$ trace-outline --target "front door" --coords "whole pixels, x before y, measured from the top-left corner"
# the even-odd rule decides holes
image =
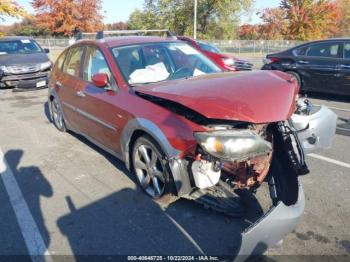
[[[87,45],[82,70],[82,76],[85,86],[81,94],[78,106],[79,113],[84,120],[84,123],[81,127],[83,133],[96,142],[105,147],[116,152],[119,151],[119,130],[117,125],[119,108],[115,106],[115,103],[118,98],[118,91],[117,87],[106,60],[101,51],[96,47]],[[92,76],[97,73],[104,73],[108,75],[109,79],[109,85],[105,88],[100,88],[95,86],[92,81]]]

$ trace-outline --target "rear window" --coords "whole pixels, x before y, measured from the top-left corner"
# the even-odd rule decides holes
[[[305,47],[301,47],[293,50],[293,54],[296,56],[305,56],[307,49],[307,47],[303,46]]]
[[[209,43],[198,41],[197,42],[198,44],[201,50],[202,50],[213,53],[220,54],[221,52],[217,47]]]
[[[340,44],[338,43],[320,43],[322,44],[318,44],[310,46],[307,51],[307,56],[314,57],[336,58],[338,57],[338,53],[340,48]]]

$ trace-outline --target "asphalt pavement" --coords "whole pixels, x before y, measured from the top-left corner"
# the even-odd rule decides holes
[[[59,133],[49,121],[47,102],[47,90],[18,93],[14,93],[10,90],[0,90],[0,159],[0,204],[0,255],[28,255],[40,251],[52,256],[65,255],[73,259],[81,255],[226,255],[232,255],[240,245],[241,220],[228,218],[188,200],[181,200],[168,207],[163,207],[152,201],[136,186],[134,177],[125,168],[123,163],[79,136],[72,133]],[[336,137],[332,148],[307,158],[311,173],[301,178],[306,196],[305,214],[295,231],[288,235],[281,246],[268,250],[266,254],[275,259],[279,255],[350,255],[350,100],[326,96],[313,95],[310,99],[316,104],[329,106],[339,117]]]

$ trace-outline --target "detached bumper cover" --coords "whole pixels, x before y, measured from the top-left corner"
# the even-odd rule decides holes
[[[314,112],[309,115],[300,115],[294,114],[291,119],[296,130],[304,130],[298,133],[299,140],[301,141],[305,154],[316,152],[322,149],[326,149],[330,147],[332,143],[336,131],[336,127],[337,117],[335,113],[323,105],[318,111]]]
[[[236,261],[244,261],[249,255],[258,255],[263,253],[270,247],[274,246],[288,234],[294,230],[303,214],[304,213],[305,201],[304,192],[301,183],[299,186],[299,194],[297,203],[291,206],[286,206],[281,202],[275,207],[271,208],[267,214],[266,214],[259,220],[242,234],[242,240],[241,245]]]

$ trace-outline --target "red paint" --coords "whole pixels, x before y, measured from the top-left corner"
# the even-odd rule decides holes
[[[296,89],[296,85],[287,81],[284,74],[282,75],[264,71],[255,71],[257,72],[241,73],[236,74],[228,73],[223,73],[212,75],[206,75],[186,80],[181,80],[169,81],[165,83],[153,84],[136,89],[143,93],[164,98],[185,105],[209,118],[244,121],[252,123],[265,123],[281,121],[289,118],[294,111],[293,108]]]
[[[224,71],[239,71],[238,69],[233,66],[229,66],[224,63],[223,59],[232,59],[235,61],[245,61],[234,56],[222,53],[217,53],[211,52],[201,49],[201,48],[197,41],[189,37],[181,36],[177,36],[178,40],[184,41],[201,52],[209,58],[218,66]]]
[[[98,73],[92,76],[92,81],[95,86],[98,87],[102,88],[107,86],[109,80],[108,79],[108,75],[104,73]]]
[[[121,149],[120,138],[124,128],[131,119],[138,118],[148,119],[163,132],[172,146],[180,151],[182,156],[188,153],[193,153],[196,143],[192,132],[208,130],[205,126],[201,126],[190,121],[181,116],[136,95],[123,78],[111,54],[111,47],[149,42],[176,41],[162,38],[148,37],[122,37],[111,40],[95,41],[81,41],[73,46],[78,46],[82,44],[96,47],[102,52],[107,61],[118,88],[117,92],[109,91],[96,87],[106,79],[100,75],[95,77],[95,84],[86,81],[63,72],[58,69],[56,64],[52,72],[49,87],[55,90],[63,106],[63,110],[68,122],[76,129],[86,134],[101,144],[114,151],[120,153]],[[268,71],[258,71],[256,72],[232,74],[226,73],[196,77],[191,79],[175,80],[134,88],[138,91],[178,102],[210,118],[236,120],[254,123],[268,123],[288,119],[294,111],[297,88],[295,83],[286,82],[291,78],[282,72]],[[84,116],[64,105],[66,103],[91,115],[115,129],[108,128]],[[80,90],[84,93],[83,97],[77,95]],[[59,88],[58,82],[62,85]]]

